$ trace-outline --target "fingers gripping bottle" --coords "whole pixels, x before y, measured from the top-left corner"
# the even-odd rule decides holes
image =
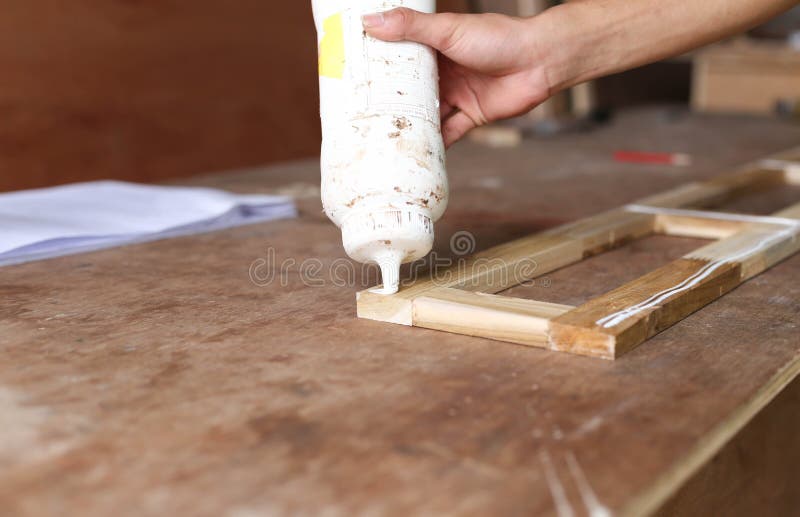
[[[435,52],[428,47],[412,42],[384,42],[365,35],[361,15],[402,7],[427,12],[435,12],[435,0],[313,0],[314,17],[318,32],[322,130],[323,136],[321,159],[323,205],[327,216],[341,228],[345,252],[356,261],[378,264],[383,275],[383,294],[392,294],[398,291],[400,265],[426,256],[433,247],[434,224],[445,212],[448,195],[444,148],[440,124],[437,62]]]

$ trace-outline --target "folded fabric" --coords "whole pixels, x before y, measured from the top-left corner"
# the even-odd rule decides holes
[[[297,216],[296,208],[290,198],[265,195],[240,195],[212,189],[142,185],[113,181],[101,181],[0,194],[0,266],[14,264],[128,244],[211,231],[248,224]]]

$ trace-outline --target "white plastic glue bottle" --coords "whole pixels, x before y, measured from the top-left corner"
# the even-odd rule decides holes
[[[345,251],[355,261],[378,264],[382,274],[384,295],[398,292],[400,265],[426,256],[432,250],[434,234],[433,225],[445,212],[448,195],[444,148],[440,125],[437,56],[431,48],[412,42],[384,42],[365,35],[361,16],[401,6],[424,12],[435,12],[435,0],[312,0],[319,45],[319,65],[323,140],[321,153],[322,199],[325,212],[341,229]]]

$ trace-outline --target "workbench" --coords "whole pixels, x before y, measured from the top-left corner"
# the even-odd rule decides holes
[[[185,183],[252,193],[286,193],[297,196],[300,218],[9,267],[0,270],[0,510],[5,515],[489,515],[637,515],[658,511],[665,515],[790,515],[800,507],[800,380],[800,256],[785,261],[613,362],[554,353],[515,345],[356,319],[355,293],[378,282],[376,275],[356,269],[349,279],[339,232],[321,212],[315,159],[263,168],[199,177]],[[622,113],[610,125],[593,131],[532,140],[512,149],[490,149],[465,141],[450,151],[451,207],[437,227],[437,254],[451,257],[450,236],[468,230],[478,250],[638,199],[694,179],[708,178],[747,161],[800,144],[800,125],[766,118],[692,115],[679,109],[651,108]],[[651,236],[511,290],[514,296],[576,305],[697,248],[695,239]],[[612,152],[618,149],[689,152],[696,160],[687,168],[613,163]],[[789,188],[738,201],[726,208],[764,213],[800,198],[800,192]]]

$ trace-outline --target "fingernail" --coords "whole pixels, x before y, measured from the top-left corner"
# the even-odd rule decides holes
[[[362,24],[365,29],[377,28],[383,25],[385,21],[383,13],[374,13],[362,16]]]

